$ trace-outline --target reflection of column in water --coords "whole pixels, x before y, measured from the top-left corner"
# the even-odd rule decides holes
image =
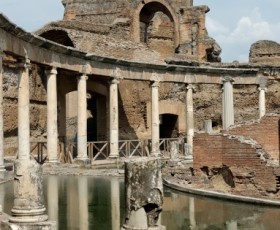
[[[1,187],[0,185],[0,211],[1,213],[4,208],[5,193],[4,187],[6,187],[2,185]]]
[[[189,197],[189,213],[190,225],[190,229],[195,229],[196,227],[195,211],[195,206],[194,199],[193,197]]]
[[[86,177],[80,177],[78,180],[78,189],[79,207],[79,229],[82,230],[88,230],[88,191],[88,178]]]
[[[230,230],[238,230],[237,225],[237,221],[235,220],[230,221],[226,222],[226,226],[227,228],[225,229]]]
[[[112,230],[119,230],[120,228],[120,202],[119,187],[119,183],[118,178],[114,178],[114,176],[111,180],[111,212],[112,226]]]
[[[79,223],[79,213],[78,204],[77,189],[75,185],[77,184],[76,181],[78,179],[74,178],[70,180],[68,180],[66,181],[67,185],[67,224],[69,228],[73,228],[74,229],[75,227],[78,228],[77,223]]]
[[[56,176],[48,176],[47,183],[48,183],[47,190],[48,188],[47,194],[48,194],[47,198],[48,202],[48,212],[49,220],[54,221],[56,221],[57,227],[57,229],[59,229],[58,212],[58,177]]]

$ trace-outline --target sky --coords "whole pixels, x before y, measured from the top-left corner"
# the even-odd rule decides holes
[[[231,62],[236,60],[240,62],[248,62],[249,51],[251,44],[259,40],[273,40],[280,43],[280,0],[194,0],[194,5],[208,5],[210,9],[206,17],[206,27],[210,36],[216,40],[223,50],[221,56],[223,62]],[[60,0],[0,0],[0,12],[4,13],[10,20],[25,30],[31,32],[41,27],[51,21],[55,21],[63,18],[63,12],[64,8]]]

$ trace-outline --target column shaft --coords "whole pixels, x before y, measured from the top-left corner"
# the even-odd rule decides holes
[[[193,87],[192,85],[188,85],[186,89],[187,89],[186,94],[186,119],[187,137],[187,142],[188,148],[187,157],[192,158],[193,152],[193,146],[194,128],[194,120],[193,97]]]
[[[118,85],[119,81],[117,79],[113,79],[110,83],[110,99],[109,104],[110,108],[110,112],[109,117],[110,115],[110,153],[109,157],[111,158],[115,158],[119,157],[119,149],[118,151],[119,145],[119,131],[118,102]]]
[[[77,159],[83,160],[87,160],[88,159],[87,152],[87,88],[86,84],[87,76],[83,75],[78,78],[78,129],[77,136],[78,154]]]
[[[259,90],[259,118],[261,118],[265,115],[266,111],[266,107],[265,94],[266,89],[264,87],[260,87]]]
[[[160,155],[159,144],[160,139],[159,124],[160,124],[159,117],[159,83],[158,81],[154,81],[151,86],[152,90],[152,109],[151,130],[152,146],[151,155],[156,156]]]
[[[4,162],[4,130],[3,113],[3,74],[2,59],[4,54],[3,54],[1,50],[0,59],[0,172],[3,171],[5,171]]]
[[[46,71],[47,77],[47,147],[48,159],[50,163],[53,163],[58,162],[58,138],[57,117],[57,82],[56,75],[57,77],[57,72],[56,68],[52,68],[51,70]]]
[[[232,125],[234,125],[234,116],[233,97],[233,90],[232,79],[230,78],[225,78],[223,84],[223,129],[227,129]]]
[[[29,123],[30,119],[29,110],[29,76],[30,60],[28,59],[24,59],[23,62],[19,64],[20,70],[18,88],[18,158],[21,160],[26,159],[24,160],[29,160],[30,158],[30,127]]]

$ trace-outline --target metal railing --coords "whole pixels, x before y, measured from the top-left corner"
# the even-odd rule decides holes
[[[119,156],[123,158],[138,157],[142,157],[149,156],[151,148],[151,139],[140,139],[138,140],[119,140]],[[109,158],[110,150],[110,141],[96,141],[92,142],[87,142],[87,150],[88,156],[91,161],[101,160],[105,160]],[[174,142],[176,143],[177,155],[179,157],[183,157],[185,153],[184,147],[185,143],[185,138],[163,138],[165,139],[160,139],[159,146],[160,151],[165,158],[170,158],[171,147],[171,143]],[[67,143],[60,142],[58,148],[58,158],[60,162],[69,163],[73,163],[73,159],[77,156],[77,142],[65,142]],[[47,157],[47,146],[46,142],[31,142],[31,154],[36,161],[42,164],[46,161]]]

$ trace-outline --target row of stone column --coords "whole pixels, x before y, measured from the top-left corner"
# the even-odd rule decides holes
[[[19,159],[29,159],[30,151],[29,136],[30,132],[29,127],[29,102],[29,77],[30,61],[24,58],[19,65],[21,71],[19,83],[18,106],[19,110],[18,125]],[[53,163],[58,162],[57,146],[58,146],[57,111],[57,68],[53,68],[46,70],[47,80],[47,149],[49,162]],[[78,161],[88,161],[87,150],[87,78],[86,74],[82,74],[78,78],[77,89],[78,87],[78,119],[77,142]],[[119,136],[118,97],[118,86],[119,82],[118,78],[114,78],[110,82],[110,157],[115,158],[119,156],[118,149]],[[156,156],[160,154],[159,147],[159,95],[159,81],[156,80],[151,83],[152,107],[151,132],[152,142],[151,154]],[[233,91],[233,80],[230,76],[223,79],[223,110],[222,114],[223,120],[223,128],[225,129],[234,124]],[[188,152],[192,153],[193,144],[194,128],[193,93],[194,88],[192,84],[188,84],[186,88],[186,129],[188,148]],[[265,84],[260,84],[259,103],[260,119],[265,113]],[[0,170],[4,169],[3,154],[3,119],[0,119]],[[3,89],[2,58],[0,58],[0,105],[3,105]],[[0,106],[0,116],[3,117],[3,106]]]

